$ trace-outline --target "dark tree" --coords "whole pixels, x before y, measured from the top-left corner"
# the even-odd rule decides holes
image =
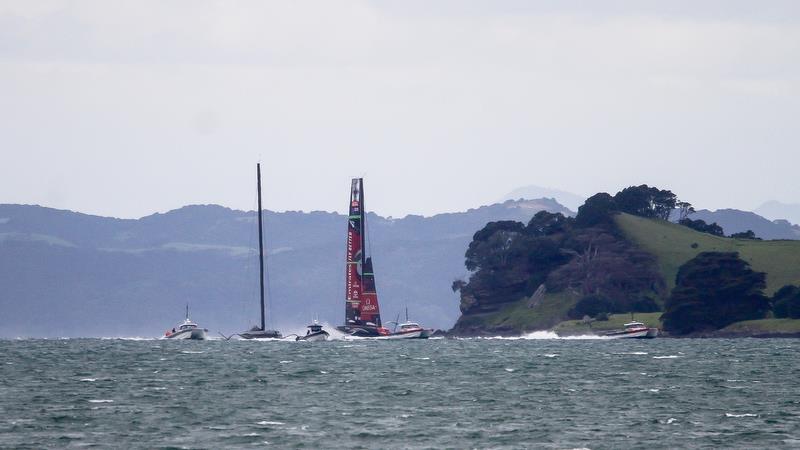
[[[605,223],[610,223],[612,214],[618,210],[613,197],[606,193],[598,193],[587,199],[583,205],[579,207],[575,222],[579,227],[587,227]]]
[[[568,313],[568,317],[572,319],[580,319],[586,316],[594,318],[602,314],[606,314],[620,312],[616,308],[615,304],[609,299],[601,295],[589,295],[579,300],[576,304]]]
[[[686,218],[680,221],[679,224],[695,230],[701,232],[711,234],[717,236],[724,237],[724,230],[716,222],[709,224],[704,221],[700,219],[694,220]]]
[[[770,307],[769,300],[762,291],[766,286],[766,273],[753,271],[746,262],[739,258],[738,253],[714,252],[704,252],[680,267],[676,280],[676,285],[666,303],[665,313],[661,317],[665,330],[675,334],[681,334],[718,329],[738,321],[764,318]]]
[[[540,237],[547,236],[557,233],[561,233],[567,231],[574,221],[574,219],[565,216],[560,213],[551,213],[543,210],[537,213],[529,222],[525,230],[528,235]]]
[[[506,263],[509,256],[509,252],[514,236],[520,234],[524,231],[525,227],[522,223],[511,221],[499,221],[488,223],[484,228],[475,233],[466,253],[465,265],[469,271],[473,271],[482,268],[495,268]]]
[[[642,297],[635,300],[631,303],[629,308],[630,312],[636,312],[647,313],[656,312],[660,310],[658,303],[650,297]]]
[[[468,270],[473,272],[467,282],[456,280],[451,287],[460,292],[462,312],[487,312],[495,310],[503,304],[515,301],[533,294],[545,280],[548,273],[556,267],[569,261],[572,255],[561,251],[561,243],[564,239],[565,231],[571,228],[572,219],[562,215],[544,212],[536,215],[529,223],[527,227],[521,223],[510,221],[502,221],[489,223],[474,235],[465,256],[465,264]]]
[[[661,190],[655,187],[650,187],[646,185],[628,187],[617,193],[614,197],[615,204],[620,211],[643,217],[656,218],[664,220],[669,220],[670,213],[675,209],[677,202],[677,198],[675,194],[668,190]]]
[[[689,215],[695,213],[695,210],[691,204],[687,202],[683,201],[676,202],[676,207],[678,210],[679,218],[678,216],[679,222],[687,219]]]
[[[668,222],[671,212],[676,208],[677,198],[675,194],[668,190],[660,190],[654,187],[650,189],[651,208],[655,217]]]
[[[463,280],[459,279],[455,279],[457,280],[454,280],[451,286],[451,288],[453,292],[458,292],[468,284]]]
[[[650,198],[649,188],[646,184],[639,186],[633,186],[626,188],[619,192],[613,197],[616,204],[620,211],[634,215],[644,217],[653,217]]]
[[[759,239],[761,238],[756,237],[755,233],[751,230],[746,230],[748,231],[731,234],[730,237],[736,239],[761,240]]]
[[[800,318],[800,287],[791,285],[786,285],[777,291],[772,298],[773,312],[776,318],[789,318],[796,319]]]

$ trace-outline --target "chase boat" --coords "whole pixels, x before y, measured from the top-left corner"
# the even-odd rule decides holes
[[[623,329],[606,333],[604,336],[615,339],[624,338],[628,338],[645,339],[658,337],[659,328],[650,328],[640,322],[633,321],[625,324]]]
[[[326,341],[329,337],[329,333],[323,329],[322,325],[320,325],[315,319],[312,324],[308,326],[307,334],[304,336],[297,336],[295,341]]]
[[[384,338],[388,339],[428,339],[433,331],[431,330],[422,328],[418,323],[406,321],[406,322],[399,324],[397,331]]]
[[[189,318],[188,305],[186,306],[186,316],[184,321],[179,325],[166,332],[164,338],[167,339],[183,339],[202,340],[206,340],[208,330],[200,327]]]

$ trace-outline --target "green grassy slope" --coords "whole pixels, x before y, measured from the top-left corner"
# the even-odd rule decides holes
[[[771,295],[774,291],[787,284],[800,284],[800,241],[758,241],[724,238],[698,232],[683,226],[663,221],[643,218],[622,213],[615,216],[615,220],[626,236],[642,248],[656,256],[663,276],[670,289],[674,286],[675,278],[679,267],[699,253],[706,251],[738,251],[741,258],[747,261],[753,269],[767,273],[767,294]],[[698,248],[691,248],[696,243]]]

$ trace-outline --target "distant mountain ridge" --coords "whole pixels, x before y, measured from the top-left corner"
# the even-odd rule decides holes
[[[779,202],[774,200],[766,202],[754,210],[754,212],[762,216],[771,220],[786,220],[794,224],[800,224],[800,204],[796,203],[792,204]]]
[[[534,185],[530,185],[515,189],[504,196],[503,200],[533,199],[550,198],[554,199],[561,204],[573,211],[577,211],[578,207],[582,205],[586,199],[585,197],[566,191]]]
[[[713,211],[705,210],[700,210],[691,215],[690,218],[695,220],[700,219],[708,223],[715,222],[722,227],[726,235],[752,230],[759,238],[771,240],[780,239],[788,239],[795,240],[800,239],[800,226],[791,224],[786,220],[769,220],[753,212],[730,209],[721,209]]]
[[[215,205],[194,205],[137,219],[116,219],[29,205],[0,205],[0,336],[153,336],[181,321],[184,305],[189,302],[194,320],[216,332],[242,331],[258,319],[257,236],[254,212],[239,211]],[[368,213],[368,244],[375,259],[376,279],[384,322],[392,320],[406,305],[412,318],[432,327],[449,328],[458,316],[458,296],[449,289],[453,280],[464,276],[463,255],[474,233],[490,221],[513,220],[526,222],[539,210],[573,214],[552,199],[507,201],[458,213],[388,219]],[[269,274],[270,321],[286,333],[299,332],[313,315],[336,326],[343,320],[345,215],[326,212],[265,212],[265,221]]]

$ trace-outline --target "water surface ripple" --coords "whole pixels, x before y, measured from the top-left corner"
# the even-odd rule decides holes
[[[0,340],[0,448],[102,447],[149,448],[244,448],[248,447],[385,448],[705,448],[800,447],[800,365],[797,361],[799,341],[770,339],[610,341],[602,340],[509,340],[345,341],[321,343],[69,339],[65,340]]]

